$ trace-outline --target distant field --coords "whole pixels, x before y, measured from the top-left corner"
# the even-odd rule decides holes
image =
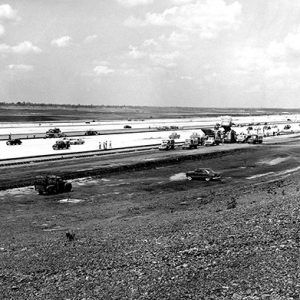
[[[168,107],[114,106],[91,106],[51,105],[47,106],[43,105],[24,105],[2,104],[0,107],[0,122],[32,122],[55,121],[94,120],[98,121],[103,120],[114,120],[143,119],[178,118],[192,118],[209,116],[214,117],[222,115],[230,115],[235,116],[284,114],[289,113],[291,114],[300,113],[300,109],[251,109],[229,108],[202,108],[180,107]]]

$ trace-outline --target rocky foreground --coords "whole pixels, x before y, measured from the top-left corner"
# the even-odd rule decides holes
[[[237,179],[230,182],[210,183],[165,180],[169,172],[174,173],[173,167],[120,174],[100,179],[93,179],[88,183],[78,180],[70,196],[74,203],[62,203],[62,195],[42,197],[27,187],[21,194],[9,192],[0,198],[0,299],[236,299],[268,299],[272,300],[299,299],[300,285],[299,271],[300,219],[300,195],[299,174],[263,183],[248,183]]]

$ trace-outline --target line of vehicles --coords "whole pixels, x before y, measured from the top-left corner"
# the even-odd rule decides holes
[[[243,133],[237,134],[235,130],[232,129],[232,126],[237,126],[232,121],[232,117],[226,116],[221,118],[221,122],[216,124],[213,130],[211,129],[201,129],[204,131],[204,135],[200,135],[196,133],[192,134],[189,138],[185,140],[182,146],[183,149],[195,149],[199,146],[215,146],[224,143],[248,143],[259,144],[263,143],[263,137],[277,135],[294,133],[290,124],[286,124],[283,129],[279,130],[278,126],[265,123],[259,128],[250,124]],[[69,149],[71,145],[80,145],[84,144],[84,140],[79,138],[68,138],[66,133],[62,132],[59,128],[53,128],[46,131],[44,138],[46,139],[51,138],[59,138],[52,147],[55,150]],[[160,150],[170,150],[175,149],[175,140],[180,138],[180,134],[174,132],[170,134],[168,139],[162,141],[159,147]],[[17,138],[13,139],[10,134],[6,144],[10,146],[13,145],[22,145],[22,140]],[[156,127],[159,131],[182,129],[177,126],[165,126],[161,127]],[[101,135],[98,131],[91,129],[84,132],[84,136],[90,136]],[[123,128],[128,128],[132,126],[126,124]]]
[[[233,124],[232,119],[230,116],[221,118],[221,123],[217,123],[213,129],[202,129],[202,134],[197,133],[193,133],[189,138],[185,140],[181,147],[187,150],[192,149],[196,149],[200,146],[216,146],[222,143],[244,143],[259,144],[263,143],[263,134],[247,130],[248,133],[237,134],[232,128]],[[171,150],[175,149],[175,138],[177,135],[175,132],[170,135],[168,139],[162,140],[159,150]]]
[[[47,130],[44,137],[45,139],[50,138],[62,138],[67,137],[67,134],[62,132],[61,131],[59,128],[55,128]],[[99,132],[95,130],[90,129],[86,131],[85,131],[84,135],[87,136],[100,135],[100,133]]]
[[[50,129],[46,132],[44,137],[45,139],[50,138],[60,138],[60,140],[58,140],[52,145],[53,150],[58,150],[69,149],[71,145],[81,145],[85,143],[84,139],[78,138],[68,138],[66,134],[62,132],[59,128],[52,128],[54,129]],[[21,145],[22,143],[21,139],[17,138],[13,139],[10,134],[8,139],[6,142],[7,145]],[[85,136],[99,135],[100,133],[94,130],[88,130],[85,132]]]

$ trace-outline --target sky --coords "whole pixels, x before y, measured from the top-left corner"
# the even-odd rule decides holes
[[[90,0],[8,0],[4,2],[0,2],[0,101],[11,102],[23,101],[68,104],[174,106],[209,107],[256,107],[299,108],[300,88],[300,1],[290,0]]]

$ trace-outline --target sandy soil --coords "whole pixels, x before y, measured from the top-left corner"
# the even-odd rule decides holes
[[[268,144],[208,158],[184,160],[176,163],[158,164],[155,168],[137,171],[131,171],[73,180],[73,191],[68,195],[38,196],[31,186],[0,192],[0,293],[3,299],[280,299],[299,299],[299,249],[300,235],[299,193],[300,163],[299,140],[292,139],[282,144]],[[187,181],[184,173],[197,167],[210,167],[222,173],[222,181],[216,182]],[[70,241],[66,236],[66,232],[75,233],[75,239]]]

